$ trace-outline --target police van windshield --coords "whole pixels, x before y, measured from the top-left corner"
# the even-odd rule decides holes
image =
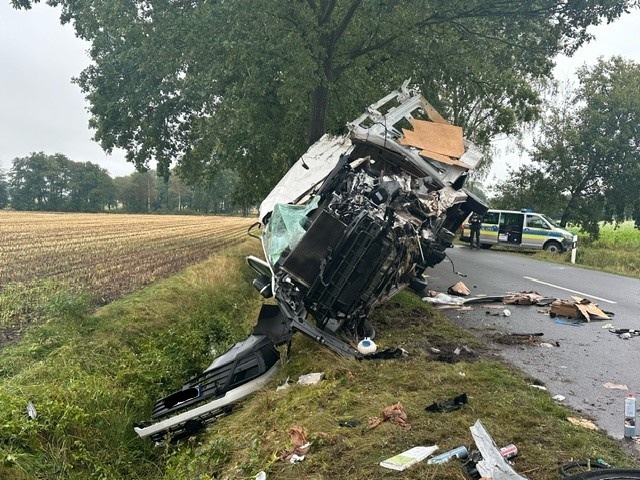
[[[559,226],[556,222],[546,215],[542,214],[541,215],[551,226],[555,227],[559,227]]]

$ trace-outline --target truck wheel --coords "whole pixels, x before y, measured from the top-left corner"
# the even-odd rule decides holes
[[[544,246],[544,250],[550,253],[557,254],[562,252],[562,248],[561,244],[555,241],[548,241]]]

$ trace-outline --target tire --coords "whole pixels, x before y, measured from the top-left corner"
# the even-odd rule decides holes
[[[550,253],[557,254],[562,253],[563,250],[561,244],[556,241],[551,240],[553,241],[548,241],[544,246],[544,250]]]

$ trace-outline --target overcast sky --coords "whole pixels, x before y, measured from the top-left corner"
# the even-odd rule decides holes
[[[92,138],[93,132],[89,130],[87,105],[77,85],[71,83],[71,78],[78,75],[89,63],[86,43],[76,38],[70,25],[60,26],[58,10],[38,3],[31,11],[17,11],[12,8],[8,0],[0,0],[0,168],[7,172],[14,158],[27,156],[32,152],[42,151],[47,154],[62,153],[74,161],[88,161],[101,165],[112,177],[127,175],[134,171],[133,166],[125,161],[123,151],[117,151],[107,156]],[[612,24],[591,29],[597,40],[582,48],[572,59],[559,58],[555,74],[562,79],[570,78],[577,67],[586,64],[593,64],[599,56],[609,57],[617,54],[640,63],[640,12],[635,11]],[[506,155],[497,161],[489,177],[504,178],[507,164],[521,161],[512,155]]]

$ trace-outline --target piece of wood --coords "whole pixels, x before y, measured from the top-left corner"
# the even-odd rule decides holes
[[[425,150],[447,156],[458,158],[464,154],[464,144],[462,128],[454,125],[438,123],[413,119],[411,122],[414,130],[403,129],[403,133],[404,137],[399,140],[399,143],[416,147]]]

